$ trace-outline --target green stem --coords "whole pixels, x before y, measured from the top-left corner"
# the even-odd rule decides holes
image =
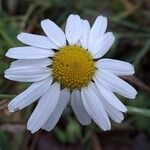
[[[4,94],[0,94],[0,99],[4,98],[5,99],[12,99],[17,95],[12,95]]]
[[[141,108],[129,106],[127,106],[128,110],[128,113],[142,116],[150,117],[150,109]]]

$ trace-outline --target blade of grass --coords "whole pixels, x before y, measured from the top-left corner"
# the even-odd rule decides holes
[[[150,117],[150,109],[141,108],[135,107],[127,106],[128,112],[129,114],[133,114],[147,117]]]
[[[0,34],[10,47],[11,47],[15,44],[14,43],[11,38],[6,34],[8,33],[5,33],[3,29],[0,28]]]
[[[25,30],[24,29],[27,23],[29,18],[33,12],[37,5],[36,6],[33,2],[33,4],[28,7],[30,8],[28,8],[26,13],[21,22],[21,25],[20,26],[21,30]]]
[[[0,94],[0,99],[11,99],[15,97],[17,95],[12,95],[4,94]]]

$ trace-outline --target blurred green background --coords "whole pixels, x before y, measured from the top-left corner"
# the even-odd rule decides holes
[[[131,150],[150,150],[150,71],[150,0],[73,0],[0,0],[0,150],[70,150]],[[40,21],[44,19],[49,18],[54,21],[60,26],[64,28],[67,17],[70,13],[78,14],[83,18],[87,18],[90,22],[92,24],[98,15],[103,15],[109,18],[108,31],[113,31],[116,37],[115,43],[108,53],[106,57],[124,60],[134,64],[136,72],[135,76],[123,77],[123,78],[134,86],[138,90],[138,94],[135,100],[128,100],[121,97],[119,98],[128,106],[129,112],[125,116],[125,120],[120,124],[116,124],[112,122],[112,130],[107,132],[102,132],[94,123],[90,126],[81,126],[74,116],[70,107],[66,108],[66,109],[54,130],[49,133],[41,130],[32,135],[29,131],[26,130],[26,123],[29,116],[36,104],[34,104],[22,110],[22,111],[11,114],[7,111],[7,104],[15,95],[21,92],[28,87],[28,84],[24,84],[6,80],[3,76],[4,70],[8,68],[11,60],[5,57],[6,51],[11,47],[22,45],[16,39],[16,35],[22,31],[34,33],[43,34],[42,30],[40,27]]]

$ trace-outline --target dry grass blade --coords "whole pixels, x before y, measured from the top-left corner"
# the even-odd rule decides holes
[[[122,78],[133,83],[138,86],[138,87],[142,89],[150,92],[150,87],[144,83],[136,77],[132,75],[130,76],[123,76]]]

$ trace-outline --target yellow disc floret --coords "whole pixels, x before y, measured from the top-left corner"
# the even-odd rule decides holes
[[[53,59],[52,68],[52,72],[53,78],[65,87],[72,89],[80,88],[87,85],[92,79],[93,76],[95,72],[95,65],[93,60],[89,52],[83,48],[79,47],[81,46],[71,45],[69,45],[62,48],[54,55]]]

